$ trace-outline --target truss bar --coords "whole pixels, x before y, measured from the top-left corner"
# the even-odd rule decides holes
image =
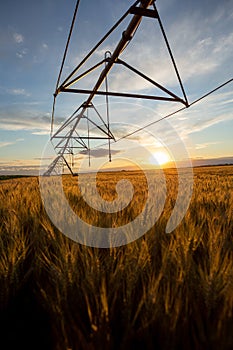
[[[62,125],[55,133],[51,138],[51,139],[59,133],[69,124],[78,116],[74,115],[80,110],[82,106],[81,106],[77,108],[72,114]]]
[[[70,171],[72,175],[74,175],[72,170],[70,166],[63,155],[62,156],[62,157],[65,163]]]
[[[61,87],[63,87],[69,80],[87,60],[95,51],[108,37],[120,24],[128,15],[130,13],[130,9],[128,9],[124,14],[111,28],[102,38],[92,49],[83,59],[79,64],[70,74],[64,81],[60,86],[60,87],[56,89],[56,93],[57,95],[60,91]],[[139,4],[140,0],[137,0],[134,4],[133,6],[137,6]]]
[[[60,80],[61,76],[65,61],[68,49],[69,44],[75,21],[75,20],[77,13],[80,1],[81,0],[77,0],[77,1],[73,17],[69,33],[68,38],[65,49],[62,61],[61,67],[59,73],[57,82],[56,86],[56,90],[57,90]]]
[[[50,133],[50,137],[52,137],[54,124],[54,120],[55,108],[56,97],[54,94],[53,102],[52,111],[51,126]]]
[[[98,137],[92,136],[94,137],[90,136],[89,137],[87,136],[80,136],[81,139],[89,139],[87,138],[95,140],[93,139],[108,139],[111,137]],[[58,148],[63,148],[63,146],[58,146],[60,147],[55,147]],[[64,137],[64,139],[66,139],[69,137]],[[78,142],[76,139],[75,140]],[[86,148],[88,147],[83,147]]]
[[[97,68],[107,60],[104,59],[98,63],[78,76],[74,79],[70,81],[64,85],[63,84],[63,88],[66,88],[74,84],[79,81],[79,80],[87,75]]]
[[[170,56],[176,73],[181,89],[185,100],[185,104],[187,108],[189,105],[188,101],[183,85],[178,69],[173,55],[164,29],[159,15],[158,12],[157,12],[158,16],[157,16],[159,24],[161,30]],[[157,11],[156,6],[155,5],[153,1],[153,6],[155,11]]]
[[[53,161],[46,172],[42,175],[45,176],[50,176],[51,174],[51,173],[56,166],[61,157],[59,154]]]
[[[87,118],[87,122],[88,138],[88,151],[87,149],[88,153],[88,160],[89,166],[90,168],[91,162],[90,147],[90,132],[89,119]],[[87,111],[87,116],[88,118],[88,109]]]
[[[106,76],[112,67],[114,63],[122,51],[123,51],[127,44],[131,39],[142,19],[143,18],[139,15],[134,15],[129,24],[127,28],[123,33],[122,37],[114,51],[111,57],[103,70],[100,75],[99,78],[89,96],[86,102],[87,102],[88,105],[90,103],[97,92],[99,88],[103,82]],[[143,0],[145,1],[141,2],[140,7],[145,8],[145,9],[149,7],[155,1],[153,0]]]
[[[77,134],[78,138],[73,136],[72,136],[78,143],[82,145],[86,148],[87,148],[87,146],[80,136],[77,132],[76,129],[74,132]]]
[[[124,61],[120,59],[117,59],[116,63],[118,63],[123,65],[135,73],[151,83],[152,84],[159,88],[159,89],[163,91],[174,98],[179,100],[181,102],[186,105],[186,101],[183,100],[169,90],[164,87],[147,76],[130,65]]]
[[[104,129],[99,126],[93,121],[87,117],[85,117],[88,121],[94,125],[100,130],[104,133],[109,137],[110,137],[109,133],[107,133]]]
[[[98,111],[95,107],[96,106],[92,105],[95,111],[105,126],[109,133],[112,137],[115,141],[115,139],[114,136],[110,130],[109,123],[107,125]],[[109,116],[108,118],[108,123],[109,121]]]
[[[106,107],[107,121],[107,127],[109,134],[110,132],[110,124],[109,119],[110,121],[109,114],[109,102],[108,95],[105,96],[106,103]],[[111,150],[110,137],[108,140],[109,161],[111,162],[112,158],[111,160]],[[106,74],[105,81],[105,89],[107,93],[108,91],[108,79]],[[105,57],[107,60],[107,57],[109,54],[111,58],[111,53],[112,52],[108,51],[105,53]],[[105,61],[105,68],[107,63]],[[115,138],[114,139],[115,141]]]
[[[62,138],[54,148],[58,147],[56,146],[60,146],[60,145],[64,139],[65,138],[66,138],[69,132],[68,132],[64,135],[66,136],[62,136],[58,138]]]
[[[85,147],[74,146],[71,148],[78,149],[88,149]],[[56,148],[61,149],[64,147],[60,146]],[[67,151],[69,155],[71,153]]]
[[[81,115],[79,115],[74,125],[71,130],[70,129],[69,135],[66,140],[65,145],[64,144],[63,151],[59,154],[63,156],[63,155],[68,147],[70,139],[71,139],[73,133],[81,118]]]
[[[144,9],[134,6],[132,6],[130,10],[130,13],[133,14],[141,15],[141,16],[145,17],[158,18],[158,14],[157,11],[149,9]]]
[[[82,147],[87,149],[88,148],[84,141],[83,140],[81,136],[79,141],[77,138],[73,138],[76,142],[80,144]]]
[[[123,93],[113,92],[99,91],[95,91],[95,95],[106,95],[118,97],[138,98],[141,99],[157,100],[166,101],[179,102],[183,102],[183,100],[179,98],[173,98],[158,96],[147,95],[141,94]],[[61,91],[68,92],[84,94],[91,94],[93,90],[77,89],[68,88]]]
[[[60,138],[61,140],[54,148],[56,149],[60,148],[64,148],[64,145],[62,145],[62,142],[66,142],[64,141],[70,136],[63,136],[65,137],[60,136],[62,137],[57,137],[55,138]],[[87,147],[85,143],[80,136],[80,140],[76,139],[78,138],[70,137],[70,141],[71,139],[76,141],[76,142],[82,146],[79,148],[86,148],[87,150]],[[72,147],[73,149],[73,146]]]
[[[86,146],[85,141],[84,143],[81,137],[80,138],[81,141],[77,140],[77,138],[73,138],[76,142],[80,144],[82,148],[86,148],[87,150],[87,144]]]
[[[102,117],[98,111],[95,107],[96,106],[92,105],[95,111],[100,119],[108,130],[109,130],[109,129],[108,125],[107,125]]]

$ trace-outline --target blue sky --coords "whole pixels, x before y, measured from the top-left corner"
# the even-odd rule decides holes
[[[38,166],[41,154],[49,136],[53,95],[76,0],[42,0],[38,2],[26,0],[18,1],[2,2],[0,19],[0,172],[27,172]],[[229,79],[233,77],[233,0],[217,1],[199,0],[195,1],[165,0],[158,0],[156,4],[167,35],[190,102]],[[184,143],[192,159],[224,158],[233,156],[233,115],[232,111],[233,97],[233,84],[229,84],[200,103],[172,117],[169,122]],[[115,1],[111,0],[81,0],[79,11],[67,57],[62,78],[64,79],[80,60],[128,8],[133,2],[124,0]],[[121,58],[144,72],[176,93],[181,94],[156,21],[144,19],[133,39],[123,53]],[[118,137],[165,115],[182,106],[169,103],[137,101],[128,100],[124,102],[115,98],[111,98],[111,122],[121,123],[121,127],[116,125],[114,130]],[[150,94],[150,87],[142,80],[129,74],[126,70],[116,67],[109,76],[109,84],[113,91],[131,91]],[[86,100],[84,96],[66,96],[59,97],[55,120],[55,128],[80,104]],[[98,50],[88,63],[89,65],[102,59],[106,50],[113,51],[129,21],[127,18],[118,29]],[[161,134],[168,146],[171,142],[167,125],[162,122],[151,127],[149,131],[159,139]],[[134,136],[134,140],[141,144],[146,139],[149,145],[151,139],[145,131]],[[80,82],[80,87],[91,87],[96,76],[94,75]],[[154,152],[159,146],[152,137],[150,147]],[[126,145],[115,144],[115,154],[119,153]],[[103,103],[100,98],[96,98],[96,105]]]

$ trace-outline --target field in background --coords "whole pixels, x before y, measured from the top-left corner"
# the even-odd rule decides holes
[[[194,188],[191,204],[181,224],[170,234],[165,234],[165,227],[175,203],[177,192],[177,176],[174,170],[165,170],[168,192],[164,210],[160,218],[150,231],[140,239],[123,247],[107,249],[90,248],[73,242],[60,233],[49,220],[41,202],[37,177],[0,181],[0,319],[1,341],[7,343],[10,350],[14,340],[19,347],[35,349],[165,349],[217,349],[230,350],[233,346],[233,217],[233,166],[198,168],[194,169]],[[101,215],[86,206],[77,189],[77,177],[64,176],[63,181],[65,192],[74,210],[84,219],[93,224],[108,227],[114,224],[118,226],[130,221],[138,215],[146,198],[145,179],[141,172],[99,173],[98,182],[99,191],[105,199],[115,198],[115,183],[124,175],[134,183],[135,193],[132,203],[114,219],[108,214]],[[29,332],[34,340],[33,344],[29,339]]]

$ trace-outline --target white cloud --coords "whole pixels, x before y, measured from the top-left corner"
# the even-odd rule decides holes
[[[16,142],[20,142],[24,141],[24,138],[20,138],[16,139]]]
[[[8,146],[13,144],[16,142],[4,142],[0,141],[0,148]]]
[[[24,42],[24,38],[22,34],[15,32],[14,34],[13,32],[13,37],[14,41],[18,44]]]
[[[133,120],[134,126],[133,128],[126,125],[126,129],[116,133],[117,138],[123,136],[121,135],[127,134],[139,128],[148,125],[150,126],[145,128],[145,130],[151,132],[159,140],[161,134],[164,141],[165,139],[167,144],[174,142],[177,136],[174,137],[175,133],[171,130],[174,130],[185,143],[191,142],[192,134],[197,133],[218,124],[233,120],[232,110],[229,102],[232,98],[232,91],[225,91],[227,92],[216,93],[201,101],[197,104],[178,113],[163,121],[156,123],[156,121],[178,110],[180,107],[170,103],[157,103],[153,109],[150,109],[151,113],[146,113],[147,108],[142,108],[134,113],[137,119]],[[144,131],[140,131],[132,136],[146,141],[148,136],[144,136]],[[206,146],[200,143],[196,146],[200,149]],[[149,142],[152,141],[148,139]]]
[[[24,49],[16,53],[16,56],[21,59],[28,53],[28,49],[24,48]]]
[[[200,121],[191,125],[191,129],[186,133],[189,134],[196,133],[215,125],[221,123],[221,122],[225,122],[233,119],[232,115],[226,114],[221,114],[214,117],[209,116],[208,118],[202,118],[204,119]]]
[[[42,136],[51,134],[50,133],[50,128],[47,128],[47,130],[37,131],[33,131],[32,133],[33,135],[37,135]]]
[[[19,95],[24,96],[29,96],[31,95],[27,92],[26,91],[25,89],[21,88],[18,88],[14,89],[9,89],[6,91],[10,94],[15,95],[21,96]]]
[[[0,148],[5,147],[16,144],[17,142],[21,142],[25,140],[23,139],[17,139],[14,141],[0,141]]]
[[[19,52],[18,53],[17,51],[16,56],[21,59],[22,57],[23,59],[23,54]]]
[[[7,108],[1,108],[0,113],[0,129],[5,130],[22,130],[35,131],[48,130],[50,126],[50,113],[42,113],[34,109],[23,109],[25,110],[19,109],[19,105],[14,105]]]
[[[203,81],[211,81],[208,76],[221,76],[221,71],[231,59],[233,52],[233,35],[231,31],[227,30],[220,32],[218,27],[219,23],[223,22],[226,15],[224,11],[218,7],[205,19],[201,18],[200,9],[198,6],[191,16],[175,17],[174,22],[169,24],[165,29],[183,82],[193,92],[193,80],[197,84],[202,84]],[[174,70],[164,41],[162,37],[158,26],[152,21],[142,22],[134,37],[127,47],[120,56],[120,58],[144,73],[152,79],[171,90],[175,89],[176,93],[182,96],[179,88],[179,84]],[[126,68],[117,63],[109,73],[109,90],[125,92],[138,92],[149,91],[154,85],[136,75]],[[88,60],[89,66],[96,63],[99,59],[104,57],[104,53],[109,49],[112,53],[118,42],[111,41],[108,46],[108,41],[103,43],[93,56]],[[99,70],[95,71],[78,82],[80,88],[92,88],[99,75]],[[82,55],[75,55],[71,65],[75,67],[82,60]],[[159,95],[165,95],[154,87],[154,94]],[[227,66],[229,71],[230,66],[230,62]],[[218,29],[218,35],[215,34]]]
[[[201,143],[197,143],[195,146],[195,148],[196,150],[208,148],[209,146],[219,144],[223,142],[217,141],[217,142],[213,142]]]
[[[188,81],[192,88],[192,78],[201,78],[205,75],[216,72],[221,64],[231,55],[233,46],[233,33],[221,34],[215,37],[213,31],[207,30],[203,27],[203,22],[200,23],[195,16],[176,21],[167,32],[172,48],[175,48],[174,55],[182,77],[186,83]],[[161,42],[157,45],[157,37],[152,35],[148,36],[148,32],[142,30],[142,35],[140,36],[140,27],[135,37],[124,52],[122,58],[155,80],[162,84],[165,82],[167,86],[178,86],[177,82],[175,78],[175,74],[170,74],[171,70],[171,65],[167,66],[167,61],[163,58],[167,57],[167,53]],[[230,105],[232,98],[225,99],[219,94],[219,99],[214,101],[209,99],[205,109],[204,104],[200,105],[195,105],[184,113],[172,117],[172,123],[177,130],[184,138],[190,134],[207,128],[226,119],[227,120],[232,119],[230,113],[220,109],[220,106]],[[44,135],[49,133],[50,127],[50,117],[43,118],[40,112],[36,111],[15,111],[2,114],[4,116],[0,122],[0,128],[7,130],[29,130],[36,135]],[[111,105],[111,116],[112,120],[124,120],[143,125],[160,118],[179,108],[181,105],[156,103],[153,113],[148,116],[137,111],[130,114],[125,111],[113,111]],[[144,90],[152,86],[149,83],[137,76],[129,75],[127,69],[122,68],[119,64],[115,66],[119,68],[110,72],[112,79],[109,85],[110,90],[121,91]],[[104,53],[107,49],[114,50],[115,44],[105,48],[101,47],[93,58],[98,60],[103,57]],[[14,95],[29,96],[25,89],[16,88],[8,92]],[[14,41],[21,44],[24,40],[22,35],[18,33],[14,33]],[[46,43],[41,41],[40,49],[45,56],[48,46]],[[208,25],[216,23],[216,16],[208,19]],[[21,58],[27,53],[23,50],[17,53],[17,57]],[[85,86],[86,77],[80,83]],[[90,74],[90,82],[93,87],[92,77]],[[145,38],[145,45],[142,46],[142,42]],[[61,26],[57,30],[62,31]],[[79,63],[81,59],[81,53],[79,59]],[[127,131],[132,131],[129,127]],[[76,65],[77,62],[71,61]],[[139,33],[139,39],[136,38]]]
[[[207,24],[199,21],[199,26],[197,26],[198,19],[196,13],[191,17],[174,22],[169,29],[167,33],[178,68],[182,78],[183,82],[191,84],[193,79],[199,79],[203,78],[209,74],[217,73],[227,60],[230,60],[233,52],[233,33],[225,31],[224,34],[216,35],[214,28],[214,24],[216,24],[216,13],[208,19],[208,28],[204,26]],[[125,61],[146,74],[157,82],[169,87],[178,87],[179,85],[176,75],[171,63],[164,41],[160,39],[159,30],[152,32],[150,27],[139,27],[138,31],[132,41],[122,55]],[[113,77],[110,87],[116,91],[144,90],[153,87],[150,83],[133,74],[127,74],[130,72],[120,65],[109,74]],[[103,55],[105,50],[99,50],[99,54]],[[153,33],[148,37],[148,32]]]

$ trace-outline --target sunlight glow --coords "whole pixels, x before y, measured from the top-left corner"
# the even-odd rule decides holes
[[[169,156],[166,152],[162,151],[160,151],[153,153],[153,154],[150,158],[150,163],[153,164],[161,165],[165,164],[170,161],[170,157]]]

